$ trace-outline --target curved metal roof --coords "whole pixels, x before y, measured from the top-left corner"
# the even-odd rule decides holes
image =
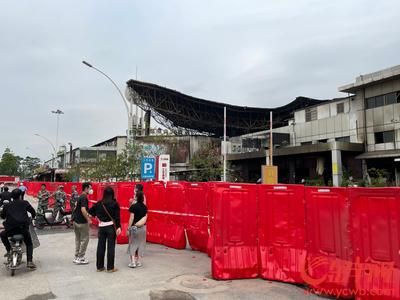
[[[133,80],[127,81],[127,92],[128,100],[132,101],[142,109],[151,111],[155,120],[169,129],[176,133],[197,134],[203,134],[217,136],[223,136],[223,113],[225,105],[227,109],[227,136],[235,136],[264,130],[269,128],[269,112],[273,111],[273,119],[274,127],[278,127],[287,125],[287,121],[292,118],[294,111],[310,106],[322,103],[328,100],[320,100],[304,97],[298,97],[293,101],[286,105],[275,108],[259,108],[242,106],[238,106],[211,101],[193,97],[168,88],[162,87],[155,84]]]

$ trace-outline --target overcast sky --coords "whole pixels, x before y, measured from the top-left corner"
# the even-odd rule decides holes
[[[116,135],[124,134],[127,122],[125,109],[114,87],[97,73],[81,64],[83,58],[103,70],[113,78],[123,90],[128,79],[135,78],[135,70],[138,65],[138,79],[151,82],[202,98],[239,105],[269,107],[284,105],[299,95],[322,99],[340,96],[336,87],[353,82],[356,76],[400,64],[400,0],[314,1],[217,0],[91,1],[30,1],[2,1],[0,3],[0,119],[1,131],[0,153],[8,146],[17,154],[49,158],[51,147],[33,134],[38,133],[56,142],[56,117],[49,112],[59,108],[66,113],[61,117],[59,145],[71,142],[75,146],[89,146]]]

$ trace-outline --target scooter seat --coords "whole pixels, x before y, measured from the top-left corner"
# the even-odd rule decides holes
[[[14,235],[9,239],[13,242],[22,241],[24,240],[24,236],[20,234],[16,234],[18,235]]]

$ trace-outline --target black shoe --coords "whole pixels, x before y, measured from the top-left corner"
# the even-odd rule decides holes
[[[36,265],[31,261],[29,262],[27,262],[27,268],[32,269],[36,269]]]

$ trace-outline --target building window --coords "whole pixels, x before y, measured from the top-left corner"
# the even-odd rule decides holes
[[[384,96],[379,96],[375,97],[375,107],[385,106],[383,105],[385,105],[384,100]]]
[[[366,109],[370,109],[375,107],[375,97],[370,97],[372,98],[366,98]]]
[[[395,142],[395,135],[394,130],[390,130],[392,131],[376,132],[375,133],[375,144],[387,143],[391,143]]]
[[[313,107],[309,108],[306,108],[305,112],[306,116],[306,122],[314,121],[317,120],[317,107]]]
[[[397,101],[396,97],[396,93],[391,93],[386,95],[385,96],[385,105],[395,104]]]
[[[398,91],[399,92],[395,92],[379,96],[367,98],[365,99],[365,103],[366,109],[370,109],[382,106],[387,105],[398,103],[400,103],[400,92]]]
[[[312,145],[312,142],[310,141],[308,142],[302,142],[301,145],[303,146],[308,145]]]
[[[344,103],[338,103],[337,106],[337,114],[345,113],[344,112]]]
[[[345,142],[350,143],[350,136],[343,136],[345,137],[341,137],[335,138],[335,141],[341,142]]]

